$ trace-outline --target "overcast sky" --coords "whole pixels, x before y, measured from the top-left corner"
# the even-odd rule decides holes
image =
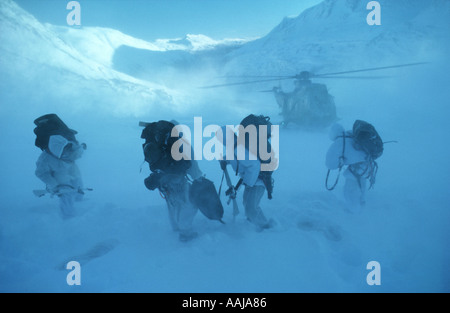
[[[182,37],[186,34],[203,34],[215,39],[232,38],[250,38],[263,36],[280,23],[285,16],[297,16],[305,9],[322,1],[320,0],[78,0],[81,6],[81,20],[82,26],[97,26],[113,28],[136,37],[148,40],[154,40],[160,38],[175,38]],[[18,4],[36,17],[39,21],[59,25],[66,25],[66,17],[69,12],[66,7],[69,0],[15,0]]]

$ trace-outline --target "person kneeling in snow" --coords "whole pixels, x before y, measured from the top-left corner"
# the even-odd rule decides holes
[[[74,207],[74,201],[78,201],[82,200],[84,194],[83,189],[83,185],[80,171],[75,161],[80,158],[86,148],[85,144],[79,144],[74,141],[70,141],[60,135],[54,135],[49,137],[48,148],[42,152],[36,164],[37,167],[35,173],[37,177],[45,183],[47,192],[52,195],[57,195],[60,200],[60,207],[63,218],[69,218],[75,216]]]
[[[351,131],[345,131],[341,125],[336,124],[331,128],[330,135],[330,139],[334,141],[327,152],[326,159],[326,164],[328,171],[326,185],[327,189],[331,191],[335,188],[338,182],[339,176],[333,186],[329,187],[328,182],[330,171],[335,169],[339,169],[339,174],[344,166],[348,166],[343,174],[346,179],[344,190],[344,196],[346,201],[354,211],[365,205],[365,195],[367,188],[367,179],[370,183],[369,190],[374,186],[377,172],[378,166],[375,160],[383,154],[383,142],[374,127],[370,124],[364,121],[356,120]]]

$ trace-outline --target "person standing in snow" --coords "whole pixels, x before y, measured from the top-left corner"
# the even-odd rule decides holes
[[[249,140],[245,139],[246,133],[244,129],[250,125],[254,125],[258,129],[259,125],[264,125],[268,126],[268,131],[267,142],[270,137],[270,123],[268,118],[261,116],[250,115],[241,122],[242,129],[236,138],[234,131],[227,127],[222,127],[222,135],[225,136],[222,140],[223,145],[227,143],[227,137],[234,137],[235,146],[233,158],[226,157],[226,159],[220,161],[221,168],[224,172],[229,163],[236,174],[240,176],[240,180],[236,186],[227,191],[228,195],[234,196],[242,183],[245,187],[243,197],[243,203],[247,220],[256,226],[259,231],[271,228],[275,225],[274,219],[267,219],[260,206],[261,199],[267,190],[269,200],[272,198],[273,184],[272,171],[263,171],[261,166],[262,160],[258,157],[251,157],[252,153],[249,148]],[[239,142],[244,142],[245,158],[238,158]],[[238,136],[243,136],[244,140],[240,141]],[[254,152],[259,156],[259,150]],[[270,150],[270,144],[268,141],[268,146]],[[259,142],[259,133],[257,141]]]
[[[194,181],[203,175],[198,166],[192,166],[192,161],[188,159],[175,160],[172,156],[171,149],[174,143],[180,138],[171,136],[172,129],[176,126],[173,122],[163,121],[165,120],[152,123],[146,123],[144,130],[142,131],[141,138],[145,140],[143,148],[145,159],[149,166],[152,173],[145,179],[144,183],[147,189],[152,190],[158,189],[166,201],[168,208],[170,223],[174,231],[178,232],[180,241],[185,242],[192,240],[198,235],[192,228],[192,224],[198,208],[191,203],[189,192],[190,185],[186,175],[189,175]]]
[[[328,171],[326,186],[328,190],[333,190],[336,186],[338,182],[339,176],[333,186],[329,187],[328,182],[330,171],[335,169],[339,169],[339,175],[344,165],[346,168],[344,174],[346,179],[344,187],[344,196],[347,203],[352,210],[359,210],[365,205],[366,201],[365,197],[367,189],[371,189],[374,185],[378,168],[378,164],[375,160],[383,154],[383,142],[374,127],[370,123],[358,120],[354,124],[352,130],[346,131],[340,124],[334,124],[330,131],[330,138],[333,142],[328,151],[326,157],[326,164]],[[366,186],[369,181],[369,188]]]
[[[50,114],[38,118],[34,123],[38,126],[35,128],[36,140],[36,145],[43,150],[36,164],[36,169],[35,174],[40,180],[46,184],[46,192],[53,196],[58,196],[60,203],[61,214],[63,218],[70,218],[75,216],[74,202],[82,200],[84,194],[81,174],[76,162],[82,155],[86,148],[86,144],[79,144],[75,137],[76,132],[69,129],[55,114]]]

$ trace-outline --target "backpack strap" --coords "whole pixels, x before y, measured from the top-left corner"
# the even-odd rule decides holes
[[[221,191],[223,184],[225,174],[224,170],[222,176],[222,177],[218,193],[218,194],[220,198]]]
[[[332,185],[334,186],[329,187],[328,183],[329,177],[331,170],[329,169],[327,173],[325,185],[326,189],[330,191],[334,190],[337,185],[338,184],[341,172],[344,165],[345,155],[346,142],[345,138],[350,137],[345,135],[345,130],[342,135],[336,138],[343,138],[343,147],[341,156],[339,158],[339,170],[338,175],[334,184]]]
[[[373,161],[372,166],[373,164],[370,175],[368,178],[370,183],[369,190],[373,188],[374,185],[376,180],[376,176],[378,171],[378,165],[376,161]]]
[[[362,188],[361,179],[363,178],[368,179],[370,183],[369,190],[372,189],[375,183],[377,173],[378,169],[378,165],[376,161],[371,158],[370,158],[367,163],[366,167],[362,173],[358,173],[356,172],[354,167],[350,166],[349,170],[357,180],[360,188]],[[361,163],[358,163],[357,166]]]

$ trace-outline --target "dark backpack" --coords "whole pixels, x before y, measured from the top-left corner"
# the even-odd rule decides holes
[[[267,140],[269,140],[271,136],[271,127],[272,125],[269,117],[261,115],[257,116],[257,115],[250,114],[250,115],[243,119],[240,124],[241,125],[245,128],[246,128],[250,125],[254,125],[256,127],[257,133],[257,156],[260,161],[264,163],[268,163],[271,161],[269,160],[264,160],[266,161],[261,160],[259,153],[260,130],[259,126],[263,125],[267,126]],[[246,136],[245,141],[245,145],[248,150],[249,146],[249,134],[247,133],[244,135]],[[270,143],[271,142],[267,141],[267,146],[270,151],[271,148]]]
[[[256,128],[258,132],[258,141],[259,139],[259,126],[264,125],[268,126],[267,127],[267,139],[270,139],[271,135],[271,128],[272,124],[270,121],[270,117],[267,116],[250,114],[241,121],[240,125],[241,125],[245,128],[250,125],[254,125]]]
[[[35,127],[34,132],[36,136],[35,145],[42,150],[47,150],[50,136],[56,135],[60,135],[70,141],[77,143],[75,136],[77,133],[76,131],[71,129],[55,114],[47,114],[36,119],[33,123],[37,126]]]
[[[143,131],[140,138],[145,139],[145,143],[143,144],[143,148],[145,160],[149,163],[150,169],[153,172],[161,171],[170,174],[180,174],[185,175],[187,170],[191,167],[191,161],[182,159],[178,161],[174,160],[171,153],[171,149],[173,145],[180,137],[171,137],[172,128],[176,126],[170,122],[162,120],[160,121],[147,124]]]
[[[261,160],[259,153],[259,140],[260,132],[259,126],[263,125],[267,125],[267,140],[271,139],[271,128],[272,124],[270,121],[270,117],[267,116],[250,114],[242,120],[240,124],[245,128],[250,125],[255,125],[257,132],[257,154],[258,160],[262,163],[270,163],[271,159],[265,160]],[[268,198],[272,200],[272,196],[274,181],[272,177],[273,171],[260,171],[259,177],[263,182],[265,186],[268,193]],[[248,134],[246,134],[245,143],[247,149],[249,144],[249,139]],[[272,149],[269,141],[267,141],[267,148],[269,152]]]
[[[380,157],[383,153],[384,149],[382,140],[373,125],[361,120],[356,120],[353,126],[353,139],[356,144],[355,148],[364,151],[374,160]]]

